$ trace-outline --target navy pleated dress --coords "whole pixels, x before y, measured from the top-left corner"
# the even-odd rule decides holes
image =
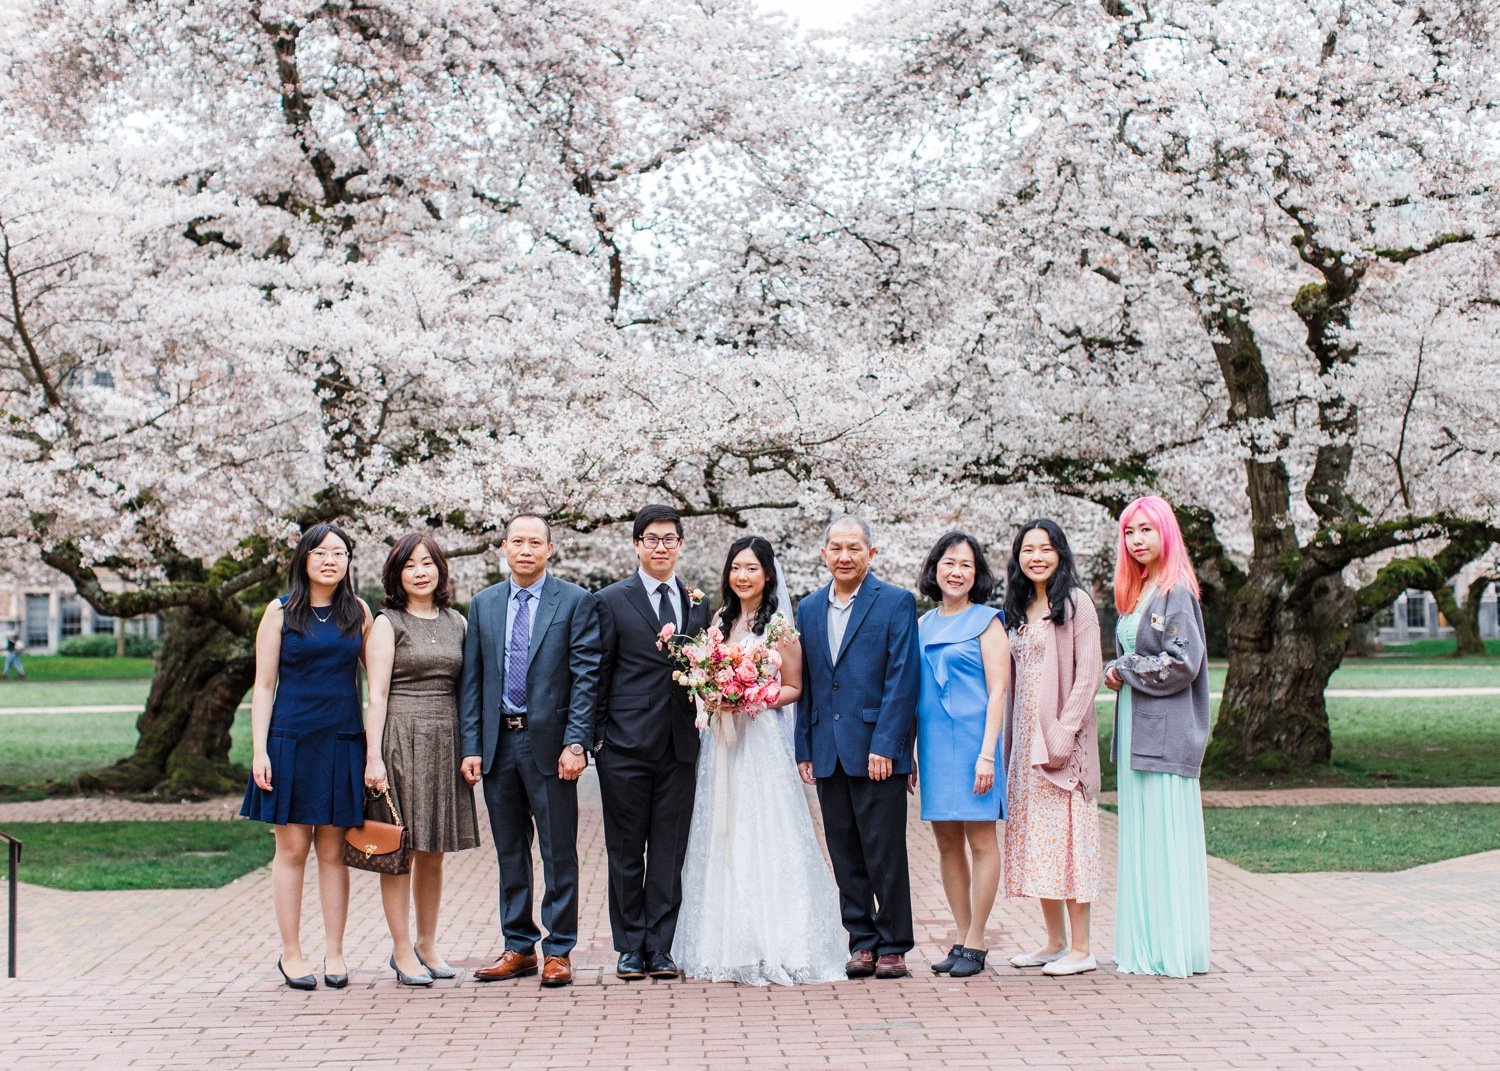
[[[279,824],[350,826],[363,824],[365,742],[357,675],[363,636],[358,629],[343,635],[334,620],[323,621],[310,611],[305,634],[283,628],[276,690],[266,746],[271,767],[272,791],[262,791],[251,778],[239,814],[252,819]]]

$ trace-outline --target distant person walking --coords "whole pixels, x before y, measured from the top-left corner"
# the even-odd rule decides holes
[[[0,674],[0,678],[8,679],[13,669],[21,680],[25,678],[24,668],[21,661],[21,654],[23,647],[18,632],[11,630],[6,635],[5,657],[3,674]]]

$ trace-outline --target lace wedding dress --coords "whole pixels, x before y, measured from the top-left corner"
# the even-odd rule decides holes
[[[672,954],[688,977],[757,985],[823,982],[845,979],[846,936],[841,923],[837,891],[818,843],[792,750],[775,710],[755,716],[720,715],[702,733],[692,822],[682,877],[683,898]],[[738,642],[762,642],[754,635]]]

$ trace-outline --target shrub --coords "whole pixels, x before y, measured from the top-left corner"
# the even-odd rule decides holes
[[[113,657],[116,652],[116,637],[109,634],[90,634],[71,637],[60,643],[57,653],[65,656],[99,658]],[[149,658],[154,656],[160,642],[149,637],[132,635],[125,638],[125,656],[135,658]]]
[[[100,634],[91,634],[71,637],[60,643],[57,654],[74,657],[110,657],[115,654],[116,642],[114,635]]]

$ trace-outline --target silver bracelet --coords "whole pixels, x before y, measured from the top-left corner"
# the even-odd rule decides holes
[[[992,764],[995,762],[995,758],[993,754],[989,755],[981,754],[976,758],[979,760],[986,761]]]

